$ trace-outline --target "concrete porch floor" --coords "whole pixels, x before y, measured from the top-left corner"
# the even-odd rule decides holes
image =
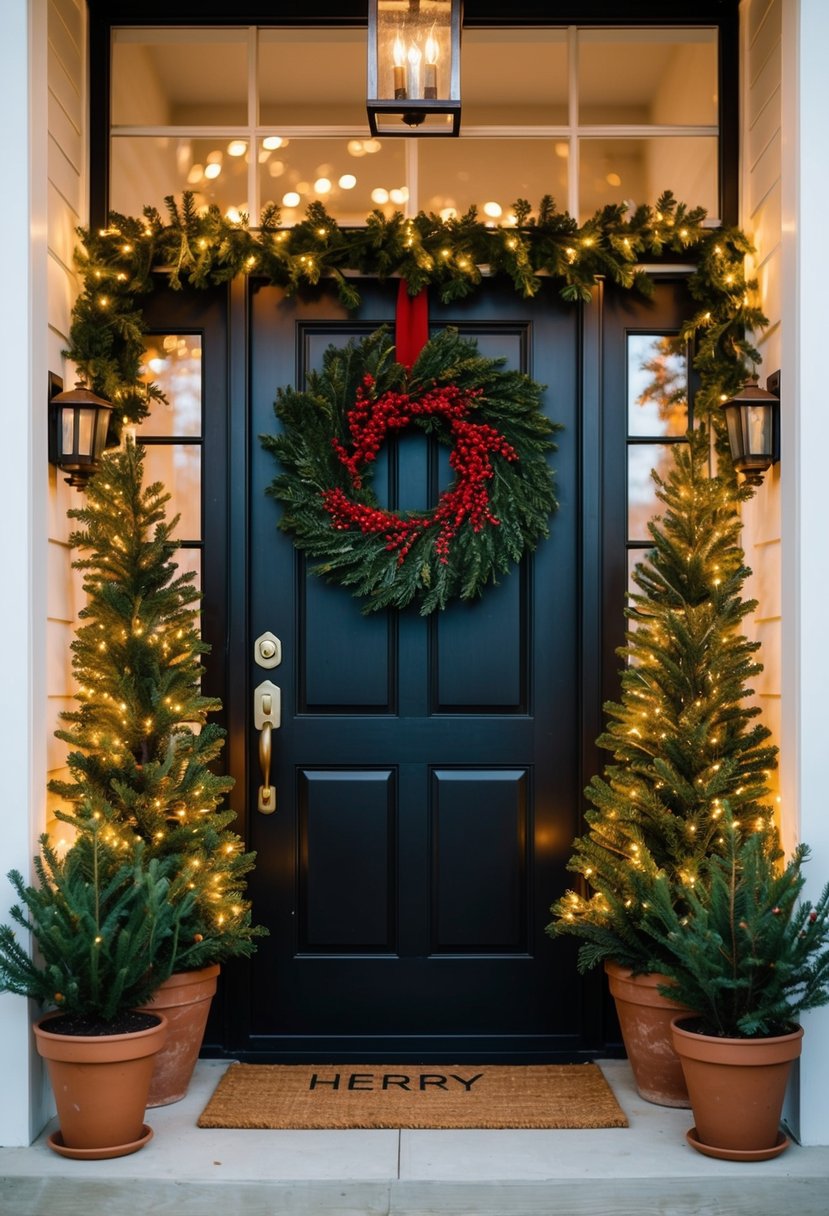
[[[581,1131],[506,1130],[446,1131],[242,1131],[197,1129],[196,1120],[227,1064],[223,1061],[200,1061],[188,1096],[181,1103],[147,1112],[156,1136],[140,1153],[107,1162],[66,1161],[49,1150],[43,1137],[27,1149],[0,1149],[0,1212],[5,1216],[128,1216],[147,1211],[162,1216],[316,1216],[554,1216],[829,1216],[829,1148],[803,1148],[794,1144],[775,1161],[747,1164],[708,1160],[685,1144],[691,1113],[654,1106],[637,1097],[626,1061],[606,1061],[601,1064],[628,1118],[630,1128]]]

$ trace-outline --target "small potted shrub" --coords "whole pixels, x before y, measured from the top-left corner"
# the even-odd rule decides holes
[[[803,1031],[797,1022],[802,1012],[829,1002],[829,883],[815,904],[800,899],[805,879],[801,870],[809,849],[801,844],[784,867],[775,834],[760,834],[738,825],[727,812],[723,823],[723,855],[710,857],[694,882],[683,887],[680,901],[664,875],[648,886],[644,925],[655,941],[662,970],[668,978],[662,993],[694,1009],[696,1014],[673,1019],[673,1044],[681,1057],[696,1125],[688,1134],[689,1143],[706,1155],[738,1160],[763,1160],[784,1151],[789,1140],[778,1130],[791,1062],[799,1056]]]
[[[8,874],[20,902],[11,909],[11,919],[34,938],[38,954],[32,958],[9,925],[0,925],[0,989],[29,997],[54,1010],[39,1019],[34,1027],[38,1052],[46,1059],[61,1128],[49,1138],[50,1147],[62,1155],[81,1159],[122,1156],[142,1148],[153,1133],[143,1122],[155,1054],[164,1046],[168,1023],[163,1015],[135,1011],[169,975],[176,956],[181,921],[190,912],[190,898],[170,901],[170,864],[156,858],[146,863],[142,841],[127,850],[107,842],[103,816],[89,819],[75,823],[79,835],[62,858],[43,836],[40,855],[34,859],[36,885],[27,885],[18,871]]]

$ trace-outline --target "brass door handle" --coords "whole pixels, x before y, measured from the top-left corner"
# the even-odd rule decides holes
[[[261,730],[259,740],[259,757],[262,776],[262,784],[259,791],[258,808],[261,813],[268,813],[275,810],[275,791],[270,782],[270,773],[272,753],[272,728],[270,723],[266,722]]]
[[[270,779],[272,760],[272,731],[280,727],[281,717],[281,690],[269,681],[263,681],[254,691],[254,722],[256,729],[260,731],[259,742],[259,757],[262,780],[258,796],[258,810],[264,814],[272,814],[276,809],[276,790]]]

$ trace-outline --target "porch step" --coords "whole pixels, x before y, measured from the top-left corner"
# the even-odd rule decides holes
[[[0,1149],[0,1211],[5,1216],[129,1216],[148,1211],[154,1216],[444,1216],[786,1216],[827,1216],[829,1212],[829,1148],[792,1147],[775,1161],[748,1165],[710,1160],[692,1151],[684,1141],[690,1113],[652,1106],[637,1096],[625,1061],[608,1061],[601,1064],[630,1121],[630,1128],[581,1131],[238,1131],[197,1129],[196,1120],[227,1063],[201,1060],[190,1094],[183,1102],[147,1113],[156,1136],[140,1153],[113,1161],[71,1162],[54,1155],[41,1139],[28,1149]]]

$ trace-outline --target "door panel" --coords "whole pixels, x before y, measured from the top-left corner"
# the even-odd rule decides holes
[[[360,1059],[569,1054],[579,1045],[579,1005],[571,945],[544,936],[550,902],[561,886],[577,814],[577,550],[576,499],[578,312],[548,293],[530,304],[495,286],[474,302],[432,308],[432,332],[451,322],[478,341],[479,350],[554,386],[545,396],[551,415],[565,426],[554,461],[562,507],[551,523],[551,537],[473,605],[456,603],[424,620],[413,610],[365,616],[350,592],[309,575],[306,561],[276,526],[280,509],[263,493],[277,470],[255,437],[275,427],[272,405],[278,385],[301,383],[329,345],[361,337],[393,318],[394,289],[361,282],[362,307],[355,319],[322,289],[313,301],[287,300],[279,289],[259,286],[250,296],[252,434],[249,502],[251,547],[250,638],[269,628],[283,641],[283,664],[268,675],[283,688],[283,726],[275,737],[276,814],[251,816],[250,838],[259,855],[251,886],[257,917],[271,928],[254,961],[249,1047],[278,1059],[326,1054]],[[434,504],[450,478],[447,451],[412,431],[385,446],[374,482],[381,500],[392,508],[415,509]],[[250,731],[251,807],[258,782],[255,733]],[[251,662],[251,685],[264,677]]]

